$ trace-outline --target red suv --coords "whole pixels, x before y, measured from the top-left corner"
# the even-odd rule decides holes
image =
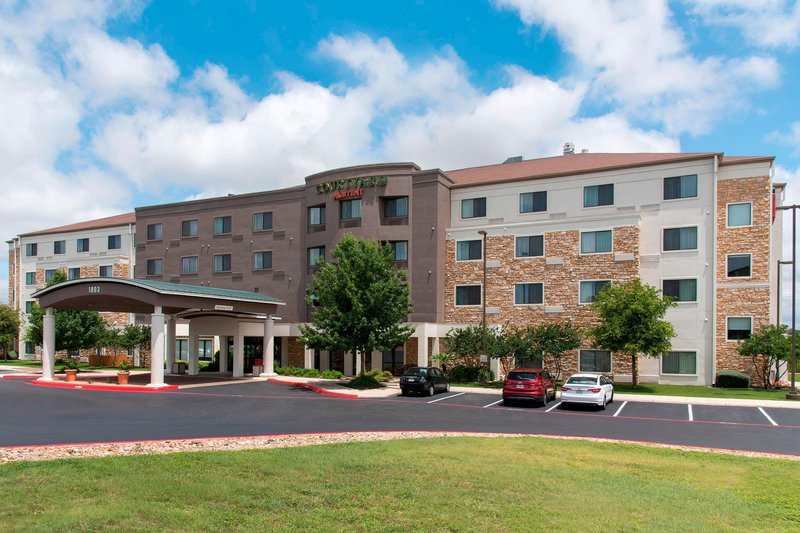
[[[534,400],[539,402],[543,405],[547,404],[548,400],[555,400],[556,396],[556,380],[547,370],[536,368],[518,368],[509,372],[504,381],[502,396],[505,405],[509,405],[516,400]]]

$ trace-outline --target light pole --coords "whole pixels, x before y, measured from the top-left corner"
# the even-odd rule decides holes
[[[791,300],[792,310],[792,337],[791,360],[791,386],[790,390],[787,394],[787,399],[796,400],[800,400],[800,394],[798,394],[796,386],[796,291],[796,211],[800,206],[796,204],[787,206],[780,206],[775,209],[780,210],[792,209],[792,296]]]
[[[777,317],[776,322],[779,327],[781,324],[781,295],[782,297],[781,288],[781,267],[788,264],[792,264],[792,261],[784,260],[777,260],[777,283],[776,292],[777,296],[776,300],[776,315]],[[780,360],[776,358],[776,381],[780,375]]]
[[[483,267],[482,299],[482,320],[481,324],[485,329],[486,323],[486,297],[487,293],[486,286],[486,282],[487,268],[486,270],[487,259],[486,240],[487,234],[486,230],[479,230],[478,234],[479,233],[482,237],[482,245]]]

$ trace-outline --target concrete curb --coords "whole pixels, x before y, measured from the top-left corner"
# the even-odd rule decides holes
[[[266,379],[268,381],[288,385],[296,386],[308,389],[321,394],[344,398],[353,399],[359,398],[358,394],[338,392],[313,385],[309,383],[285,380],[280,378],[271,378]]]
[[[90,384],[83,382],[41,381],[32,381],[30,385],[45,387],[75,389],[86,390],[124,392],[145,393],[159,392],[178,389],[178,385],[165,385],[160,387],[138,386],[134,385]]]

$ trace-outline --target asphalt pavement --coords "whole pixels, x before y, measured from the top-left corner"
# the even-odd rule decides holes
[[[618,399],[603,412],[591,407],[566,407],[555,401],[543,407],[537,405],[508,407],[498,402],[500,396],[466,391],[453,391],[430,396],[346,399],[323,395],[301,387],[264,381],[255,381],[163,392],[142,393],[97,391],[35,387],[26,379],[4,379],[0,381],[0,401],[6,407],[0,420],[0,446],[16,446],[107,442],[356,431],[435,430],[593,437],[667,444],[800,455],[800,410],[777,407],[748,407],[654,403]]]

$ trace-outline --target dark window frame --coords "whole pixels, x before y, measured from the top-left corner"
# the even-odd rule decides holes
[[[454,289],[455,291],[454,305],[457,307],[478,307],[482,305],[483,297],[483,288],[481,284],[464,284],[462,285],[456,285]],[[477,303],[463,303],[459,304],[459,289],[468,289],[473,289],[468,293],[462,296],[467,298],[474,297],[474,289],[478,288],[478,293],[479,297]]]
[[[530,192],[519,193],[519,213],[528,213],[547,212],[547,191],[534,191]],[[530,209],[525,209],[525,198],[530,197]]]
[[[461,219],[483,218],[486,217],[487,207],[487,197],[476,197],[478,198],[461,199]],[[472,214],[465,216],[465,209],[467,205],[471,205],[471,210]]]
[[[584,186],[583,191],[583,207],[585,208],[604,207],[613,206],[615,201],[615,186],[614,182],[609,184],[604,184]],[[591,203],[591,200],[588,194],[592,189],[597,189],[597,203]]]
[[[515,283],[514,296],[514,305],[521,306],[544,305],[544,282],[521,282],[519,283]],[[539,301],[519,301],[520,296],[526,297],[526,292],[524,288],[522,295],[520,292],[520,287],[532,287],[538,286],[539,288],[538,293]],[[533,291],[532,295],[529,289],[527,296],[537,297],[537,292]]]

